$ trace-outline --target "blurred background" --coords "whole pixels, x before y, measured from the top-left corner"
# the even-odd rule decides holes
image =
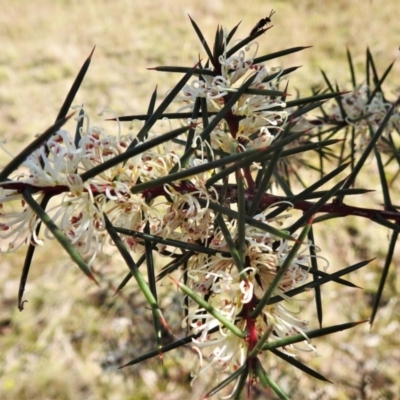
[[[109,127],[97,114],[107,106],[120,115],[144,113],[155,85],[161,98],[181,76],[151,71],[146,68],[164,65],[192,66],[204,53],[188,18],[188,13],[197,23],[211,44],[218,24],[230,28],[242,21],[236,37],[245,37],[257,22],[274,10],[273,27],[259,39],[259,55],[297,46],[314,46],[307,50],[276,60],[282,67],[303,66],[290,77],[289,93],[296,97],[298,89],[303,96],[311,95],[311,88],[324,86],[320,68],[344,90],[351,89],[346,49],[351,51],[360,84],[364,81],[366,46],[370,48],[380,74],[398,57],[400,41],[399,4],[396,0],[280,1],[176,0],[172,1],[100,0],[62,0],[6,1],[1,3],[0,24],[0,140],[7,140],[7,148],[14,154],[37,134],[52,124],[77,73],[92,49],[96,46],[91,65],[75,103],[84,104],[92,118],[91,123]],[[189,348],[165,355],[163,365],[156,359],[122,370],[117,370],[117,366],[154,347],[150,313],[133,282],[119,297],[113,295],[122,275],[106,256],[95,265],[101,280],[101,288],[94,287],[71,263],[56,244],[36,251],[25,295],[28,302],[23,313],[17,310],[17,293],[24,252],[0,256],[0,399],[160,399],[199,398],[213,382],[200,379],[190,388],[190,371],[196,364],[196,357]],[[270,360],[270,371],[295,399],[396,399],[400,390],[398,375],[400,371],[399,306],[400,282],[393,264],[385,291],[382,307],[371,332],[368,325],[315,341],[320,357],[302,355],[301,360],[331,380],[332,384],[320,382],[275,360]],[[325,325],[368,319],[388,243],[386,230],[357,219],[347,219],[326,225],[318,233],[318,244],[331,263],[330,271],[373,257],[378,258],[367,268],[349,278],[365,290],[337,289],[332,283],[324,293]],[[166,283],[162,307],[167,310],[172,331],[180,333],[179,297],[173,287]],[[386,94],[398,95],[400,84],[400,68],[397,61],[387,81]],[[370,176],[362,187],[379,190],[378,179]],[[309,308],[310,328],[317,328],[312,303]],[[271,394],[260,392],[255,398],[273,398]],[[380,208],[381,196],[377,193],[375,207]],[[394,259],[400,264],[399,248]],[[1,168],[8,160],[0,157]],[[344,232],[348,235],[338,235],[331,232]]]

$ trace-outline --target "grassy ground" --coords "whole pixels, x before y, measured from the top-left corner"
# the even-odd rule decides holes
[[[103,123],[95,114],[107,106],[120,114],[144,113],[151,92],[157,84],[160,94],[165,93],[179,77],[145,70],[156,65],[192,65],[202,51],[186,14],[193,16],[211,43],[217,23],[229,27],[242,20],[238,36],[245,36],[260,18],[267,16],[272,8],[277,11],[273,18],[274,27],[260,41],[260,55],[300,45],[313,45],[311,49],[280,60],[283,66],[304,65],[291,79],[291,88],[298,88],[307,96],[310,87],[322,85],[320,67],[343,88],[348,88],[349,76],[346,61],[346,45],[352,51],[356,66],[361,73],[367,44],[375,57],[380,72],[399,55],[400,27],[397,18],[400,8],[397,1],[272,1],[235,2],[224,0],[180,0],[168,1],[102,0],[79,1],[22,0],[4,2],[0,15],[0,139],[7,139],[9,148],[15,151],[53,122],[75,75],[95,44],[97,48],[88,74],[75,104],[84,103],[96,122]],[[115,367],[153,346],[150,313],[143,306],[143,301],[133,285],[120,296],[113,297],[113,290],[121,278],[112,267],[117,261],[106,257],[95,266],[103,275],[101,290],[88,283],[54,243],[53,248],[38,249],[26,293],[26,311],[17,312],[16,298],[23,253],[0,257],[0,399],[161,399],[198,398],[209,383],[201,380],[191,389],[189,385],[189,372],[195,360],[189,349],[166,355],[163,367],[156,359],[118,372]],[[386,288],[383,307],[371,333],[367,325],[316,342],[321,357],[309,357],[311,366],[330,379],[334,384],[324,384],[291,370],[283,375],[281,365],[270,362],[270,372],[293,393],[293,398],[326,399],[395,399],[399,390],[400,343],[398,338],[400,282],[393,269]],[[331,262],[331,270],[368,258],[377,257],[367,273],[354,274],[353,280],[365,290],[339,290],[333,284],[327,287],[324,295],[325,325],[367,319],[388,243],[387,231],[356,220],[332,222],[331,229],[318,232],[323,253]],[[165,286],[164,308],[170,310],[171,328],[178,330],[180,322],[173,319],[177,301],[174,289]],[[395,65],[389,84],[390,90],[399,91],[399,66]],[[366,183],[369,189],[378,184],[370,178]],[[350,233],[349,237],[334,235],[333,231]],[[381,200],[378,193],[374,199],[378,204]],[[395,261],[400,263],[398,248]]]

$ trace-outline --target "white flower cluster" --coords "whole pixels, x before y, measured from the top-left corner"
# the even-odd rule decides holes
[[[218,76],[202,75],[202,79],[193,80],[190,85],[186,85],[182,90],[183,94],[179,99],[187,104],[178,110],[192,110],[196,99],[200,97],[206,99],[208,112],[217,112],[221,110],[229,98],[229,94],[236,92],[243,79],[253,77],[253,81],[248,89],[278,91],[281,69],[276,67],[270,71],[264,63],[254,64],[253,60],[257,56],[258,44],[254,43],[244,50],[240,50],[237,54],[226,56],[229,49],[225,48],[224,54],[219,57],[219,68],[208,68]],[[231,109],[232,117],[232,123],[221,123],[213,131],[210,136],[211,145],[213,149],[220,149],[227,153],[231,153],[233,148],[239,141],[239,146],[246,149],[267,147],[272,142],[279,132],[283,130],[286,124],[288,115],[287,111],[278,111],[286,107],[285,102],[278,96],[273,96],[244,93]],[[202,132],[201,124],[197,129],[198,135]],[[252,50],[252,55],[246,54]]]
[[[264,307],[262,313],[254,319],[250,314],[269,287],[286,258],[291,248],[287,240],[280,240],[258,229],[248,226],[246,230],[246,269],[246,280],[241,277],[231,257],[199,255],[191,258],[188,264],[189,285],[196,292],[208,298],[208,303],[224,317],[243,331],[248,332],[246,338],[241,338],[226,328],[202,308],[193,308],[183,323],[191,328],[191,332],[199,335],[193,342],[201,357],[201,366],[205,356],[210,362],[196,373],[196,376],[211,367],[218,373],[234,371],[244,363],[248,352],[258,339],[270,330],[269,342],[275,340],[298,334],[306,335],[308,322],[295,316],[302,310],[297,303],[283,294],[307,282],[310,255],[298,253],[290,265],[272,296],[281,296],[284,300]],[[209,247],[221,251],[230,252],[227,244],[221,232],[217,230]],[[296,356],[295,347],[287,346],[284,350],[289,356]],[[230,231],[234,240],[238,239],[235,227],[230,223]],[[304,349],[315,350],[307,341]],[[263,220],[263,215],[257,215],[256,219]]]
[[[337,122],[345,122],[355,128],[355,133],[360,142],[358,147],[362,149],[365,144],[370,138],[369,129],[371,128],[374,133],[377,130],[385,117],[392,106],[390,102],[384,101],[381,92],[377,92],[369,102],[371,91],[367,84],[361,84],[352,91],[341,96],[341,103],[345,113],[344,117],[342,111],[337,102],[333,105],[328,115],[328,121]],[[400,112],[398,109],[393,112],[387,125],[384,132],[388,133],[394,129],[400,129]]]
[[[22,197],[22,188],[27,185],[35,188],[35,199],[39,204],[46,193],[58,195],[54,200],[55,205],[46,210],[61,231],[82,254],[94,253],[89,264],[94,261],[106,236],[104,218],[104,212],[115,226],[133,230],[142,230],[148,220],[151,224],[152,230],[163,237],[176,228],[171,229],[168,212],[165,216],[159,214],[155,207],[147,205],[143,197],[131,193],[130,188],[138,182],[145,182],[167,175],[177,159],[176,155],[163,146],[145,152],[99,174],[83,182],[81,174],[124,152],[134,139],[133,135],[107,135],[105,131],[98,127],[88,127],[86,131],[82,131],[79,143],[75,144],[69,132],[61,129],[43,145],[31,154],[25,161],[9,182],[2,182],[0,189],[0,252],[13,252],[23,244],[27,244],[32,236],[32,244],[43,244],[43,241],[36,237],[35,228],[39,222]],[[124,236],[125,243],[132,249],[136,249],[137,243],[134,238]],[[52,233],[46,229],[44,233],[45,238],[52,239]],[[179,193],[174,198],[179,202]],[[178,204],[173,203],[171,210]]]

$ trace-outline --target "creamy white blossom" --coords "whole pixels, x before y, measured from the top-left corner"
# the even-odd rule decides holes
[[[358,149],[363,149],[370,139],[370,128],[374,132],[378,129],[383,120],[392,106],[392,103],[384,100],[382,93],[378,91],[370,100],[371,90],[366,84],[361,84],[352,91],[341,96],[341,102],[345,115],[337,103],[332,106],[328,116],[328,122],[345,122],[354,127],[358,142],[357,145]],[[394,110],[384,131],[385,136],[394,129],[400,129],[400,112],[398,108]]]

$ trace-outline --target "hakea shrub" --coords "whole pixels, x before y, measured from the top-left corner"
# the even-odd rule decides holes
[[[304,49],[298,47],[259,57],[257,40],[269,29],[270,18],[260,21],[246,38],[233,41],[238,25],[229,32],[218,27],[212,51],[195,22],[191,22],[206,52],[207,61],[200,60],[194,67],[157,67],[153,70],[180,73],[184,75],[156,109],[157,92],[153,92],[147,114],[117,117],[118,135],[109,135],[106,128],[92,126],[84,108],[78,106],[76,133],[60,129],[71,116],[67,114],[91,61],[91,55],[79,73],[53,125],[5,166],[0,175],[0,251],[9,253],[28,245],[19,292],[19,308],[24,307],[23,292],[35,249],[56,238],[86,275],[96,281],[92,267],[107,245],[115,246],[125,261],[128,269],[119,291],[134,277],[151,307],[153,315],[156,349],[129,362],[125,367],[191,342],[200,359],[195,378],[211,368],[219,379],[217,386],[205,396],[210,397],[229,385],[232,397],[239,398],[247,381],[249,394],[252,386],[258,383],[273,390],[282,398],[288,397],[264,369],[262,354],[269,352],[318,379],[327,380],[295,358],[299,350],[316,351],[309,339],[355,326],[353,322],[322,329],[321,284],[332,281],[354,287],[341,276],[368,264],[366,260],[330,275],[326,271],[327,262],[318,256],[313,237],[313,223],[340,216],[355,215],[372,219],[392,229],[394,242],[398,232],[399,212],[388,204],[385,210],[371,210],[344,205],[344,197],[368,192],[351,186],[362,165],[354,163],[355,152],[343,152],[343,136],[333,137],[350,128],[361,133],[368,143],[360,152],[362,161],[374,150],[380,155],[376,142],[382,136],[387,143],[395,143],[390,135],[399,129],[397,104],[385,103],[380,86],[372,92],[367,86],[359,86],[353,93],[321,92],[307,98],[289,100],[286,79],[296,68],[270,67],[271,60]],[[162,332],[169,327],[157,303],[157,281],[181,271],[180,279],[172,278],[183,294],[182,315],[186,335],[169,344],[162,343]],[[301,307],[295,296],[314,288],[320,328],[311,329],[301,315]],[[166,133],[154,133],[155,123],[166,120],[179,122],[181,126]],[[312,169],[320,172],[313,183],[305,185],[300,173]],[[123,121],[143,121],[140,129],[124,134]],[[346,180],[334,180],[350,163],[352,170]],[[321,105],[329,98],[336,98],[336,105],[326,112]],[[154,253],[164,256],[156,263],[165,262],[156,276]],[[309,112],[322,109],[322,115],[306,118]],[[176,112],[165,112],[168,106],[181,104]],[[302,211],[300,218],[290,214],[291,208]],[[333,181],[331,190],[317,190]],[[353,134],[350,148],[356,148]],[[147,272],[138,267],[147,263]],[[391,154],[399,154],[393,144]]]

